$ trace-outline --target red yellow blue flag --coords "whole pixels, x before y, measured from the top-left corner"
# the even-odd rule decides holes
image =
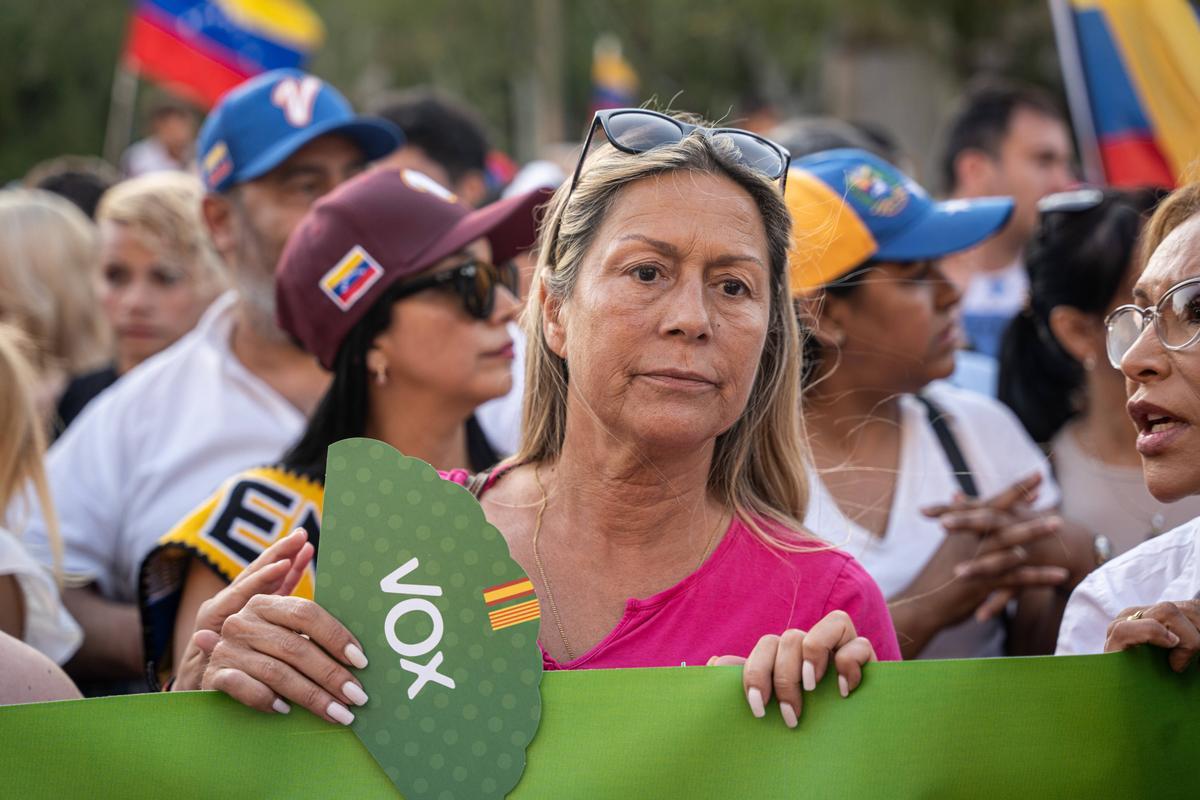
[[[593,48],[592,83],[592,111],[632,106],[636,104],[636,95],[638,87],[638,77],[632,65],[624,58],[620,41],[610,33],[598,37]]]
[[[1071,108],[1089,178],[1116,186],[1153,185],[1172,187],[1200,155],[1200,24],[1200,7],[1190,0],[1050,0]]]
[[[125,65],[143,77],[159,82],[176,92],[210,107],[224,92],[257,73],[279,68],[301,67],[324,39],[324,29],[320,19],[302,0],[137,0],[129,29],[124,57]]]

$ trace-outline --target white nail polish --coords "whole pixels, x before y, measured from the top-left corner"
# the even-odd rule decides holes
[[[364,668],[368,665],[368,661],[362,650],[354,644],[349,644],[344,648],[344,652],[347,659],[354,667],[360,669]]]
[[[327,707],[327,713],[329,717],[339,723],[347,726],[353,723],[355,718],[353,714],[346,707],[333,700]]]
[[[798,719],[795,711],[791,704],[787,703],[780,703],[780,712],[785,724],[789,728],[796,728],[798,724]]]
[[[813,691],[816,687],[815,668],[811,661],[805,660],[802,666],[802,683],[805,691]]]
[[[367,703],[368,697],[363,689],[352,681],[348,681],[343,684],[343,692],[349,700],[357,706],[362,706]]]
[[[849,694],[848,682],[845,676],[839,674],[838,679],[839,692],[843,698],[847,698]]]
[[[276,698],[272,703],[272,709],[277,713],[282,714],[286,714],[290,713],[291,708],[286,702],[279,698]]]
[[[757,688],[750,688],[747,693],[747,699],[753,715],[757,718],[763,718],[765,715],[765,709],[762,694]]]

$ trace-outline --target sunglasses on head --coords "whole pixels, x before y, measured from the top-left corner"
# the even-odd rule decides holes
[[[477,319],[486,320],[491,316],[495,303],[495,296],[498,285],[506,289],[515,297],[519,297],[519,276],[517,266],[511,261],[502,266],[496,266],[479,259],[470,259],[450,269],[441,271],[398,285],[393,292],[393,300],[399,300],[428,289],[442,289],[451,291],[459,297],[467,313]]]
[[[738,162],[779,182],[781,192],[785,189],[787,173],[791,157],[786,149],[774,142],[751,132],[735,128],[708,128],[684,122],[651,110],[624,108],[596,112],[585,141],[571,181],[569,192],[573,191],[578,182],[597,129],[601,129],[608,142],[620,151],[631,154],[641,154],[663,145],[678,143],[695,130],[704,131],[706,135],[732,143],[738,155]]]

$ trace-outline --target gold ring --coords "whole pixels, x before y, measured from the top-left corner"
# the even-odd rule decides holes
[[[1144,608],[1138,610],[1126,618],[1127,621],[1136,621],[1142,618],[1144,614],[1145,610]]]

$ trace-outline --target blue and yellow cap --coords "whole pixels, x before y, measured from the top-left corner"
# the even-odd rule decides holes
[[[1008,222],[1013,210],[1013,199],[1000,197],[935,202],[919,184],[883,159],[860,149],[840,149],[817,153],[793,162],[787,181],[786,199],[793,218],[794,244],[790,255],[789,276],[792,295],[806,294],[844,276],[868,260],[907,262],[939,258],[967,249],[997,233]]]

